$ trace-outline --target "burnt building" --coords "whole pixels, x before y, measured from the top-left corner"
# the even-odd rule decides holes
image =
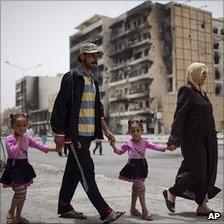
[[[146,2],[140,5],[116,18],[111,22],[110,43],[110,55],[112,62],[110,69],[110,125],[120,133],[124,133],[127,128],[127,120],[134,118],[138,118],[143,120],[145,128],[148,133],[159,133],[164,132],[169,133],[176,103],[176,98],[178,90],[185,82],[185,76],[188,66],[193,62],[201,62],[206,64],[209,69],[208,79],[205,86],[205,90],[211,98],[214,105],[214,109],[216,117],[217,125],[220,129],[220,122],[222,121],[221,104],[221,98],[215,96],[217,89],[218,81],[214,81],[213,41],[212,22],[212,14],[207,11],[171,2],[165,5],[156,3]],[[223,68],[223,64],[218,65]]]
[[[79,32],[70,37],[70,60],[71,68],[75,67],[75,61],[78,55],[78,50],[81,44],[85,42],[93,42],[103,47],[105,53],[103,61],[102,69],[96,71],[100,74],[99,78],[101,87],[108,94],[106,106],[111,127],[115,133],[127,133],[127,128],[128,120],[134,118],[143,120],[144,128],[147,133],[169,133],[175,109],[178,89],[185,83],[185,76],[188,66],[194,62],[201,62],[206,64],[209,69],[208,79],[204,88],[213,103],[217,129],[220,130],[223,119],[223,98],[223,87],[222,83],[223,79],[223,20],[212,19],[212,13],[204,10],[172,2],[165,4],[154,3],[147,1],[140,5],[113,19],[106,18],[106,24],[103,29],[99,28],[104,22],[103,16],[96,15],[78,26]],[[98,41],[101,33],[102,43]],[[214,33],[214,27],[217,27],[217,33]]]
[[[215,94],[218,96],[224,96],[223,82],[224,80],[224,59],[223,55],[224,49],[224,19],[213,19],[212,23],[213,27],[213,42],[214,62],[214,70],[215,90]]]
[[[33,129],[35,133],[39,133],[40,128],[47,128],[47,130],[50,130],[50,126],[49,122],[50,118],[49,109],[49,95],[54,94],[52,93],[58,92],[60,85],[61,77],[36,76],[26,76],[21,79],[17,80],[16,85],[16,110],[30,115],[30,120],[29,124]]]

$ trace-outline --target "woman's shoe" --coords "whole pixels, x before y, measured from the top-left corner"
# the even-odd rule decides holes
[[[175,212],[175,202],[170,202],[172,201],[168,200],[168,194],[167,190],[164,190],[163,193],[163,195],[165,199],[166,205],[169,210],[169,211],[174,212]]]

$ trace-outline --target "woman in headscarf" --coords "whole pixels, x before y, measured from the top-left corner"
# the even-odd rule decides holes
[[[197,213],[198,216],[207,216],[212,210],[207,206],[208,200],[212,198],[222,190],[214,186],[216,178],[218,154],[217,142],[217,138],[213,113],[212,105],[202,88],[208,75],[208,69],[206,65],[202,63],[192,63],[188,68],[186,76],[186,80],[187,84],[183,86],[179,89],[176,109],[169,139],[168,141],[168,145],[175,148],[180,147],[182,152],[183,160],[177,174],[174,186],[168,189],[163,191],[163,195],[166,201],[166,205],[171,212],[175,212],[175,198],[176,196],[194,200],[198,204]]]

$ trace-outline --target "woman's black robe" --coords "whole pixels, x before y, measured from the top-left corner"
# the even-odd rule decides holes
[[[216,178],[217,170],[218,151],[217,142],[217,132],[216,132],[212,106],[207,96],[198,91],[193,85],[189,83],[179,89],[178,96],[177,105],[172,126],[171,133],[168,141],[168,145],[173,145],[180,146],[183,157],[183,160],[176,177],[176,182],[173,188],[174,192],[178,182],[178,181],[182,181],[182,187],[185,180],[187,188],[178,189],[176,188],[177,196],[195,200],[199,205],[203,203],[207,196],[208,199],[213,198],[221,190],[214,186]]]

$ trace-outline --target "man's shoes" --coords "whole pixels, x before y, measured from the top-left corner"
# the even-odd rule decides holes
[[[58,217],[63,218],[68,218],[81,219],[85,219],[88,217],[86,216],[81,212],[78,212],[74,210],[70,211],[65,213],[63,213]]]
[[[125,212],[113,211],[109,214],[109,216],[104,220],[103,224],[107,224],[113,222],[118,219],[125,214]]]
[[[167,190],[164,190],[163,193],[163,195],[165,199],[166,205],[170,212],[175,212],[175,203],[170,201],[169,199],[168,201],[168,194]]]

